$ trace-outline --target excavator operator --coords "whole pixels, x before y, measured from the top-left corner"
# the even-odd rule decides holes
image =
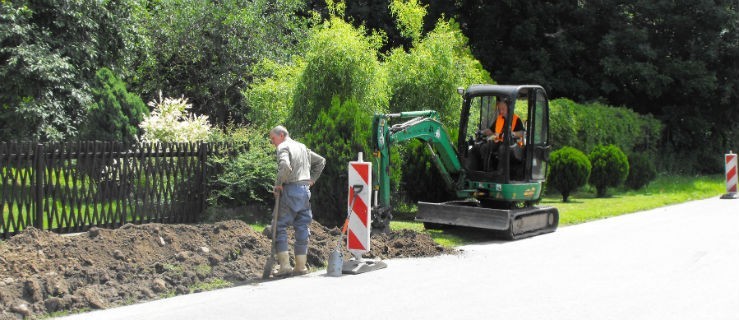
[[[483,166],[483,170],[487,171],[500,170],[499,166],[497,165],[498,161],[501,157],[499,154],[503,149],[499,148],[504,140],[504,134],[503,130],[508,111],[508,100],[498,96],[496,99],[497,117],[490,127],[482,131],[489,141],[481,146],[481,153]],[[524,135],[524,128],[522,122],[515,113],[512,118],[513,122],[511,128],[514,136],[521,142]],[[515,150],[513,154],[518,159]]]
[[[497,118],[490,127],[490,128],[483,130],[483,134],[493,140],[493,142],[498,143],[502,142],[504,138],[503,131],[504,124],[508,111],[508,102],[504,99],[498,97],[496,98]],[[524,129],[521,121],[518,116],[514,113],[513,118],[512,130],[514,135],[519,138],[523,137]]]

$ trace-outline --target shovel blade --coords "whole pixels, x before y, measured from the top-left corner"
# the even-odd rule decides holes
[[[268,258],[263,271],[262,279],[269,279],[273,269],[276,262],[274,258],[275,257],[270,257]]]
[[[330,252],[328,261],[327,270],[327,276],[338,277],[342,275],[343,263],[344,263],[343,258],[343,254],[339,246]]]

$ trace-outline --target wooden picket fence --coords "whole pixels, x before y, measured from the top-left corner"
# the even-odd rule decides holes
[[[78,142],[56,143],[0,142],[0,232],[0,238],[7,238],[30,226],[62,233],[85,231],[93,226],[113,228],[129,223],[189,223],[198,221],[206,206],[207,186],[207,158],[216,153],[234,151],[233,146],[221,144],[195,143],[151,143],[128,147],[116,142]]]

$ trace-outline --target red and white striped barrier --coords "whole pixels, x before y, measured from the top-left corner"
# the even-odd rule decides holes
[[[348,201],[350,213],[348,226],[347,241],[347,249],[354,255],[359,257],[370,250],[371,212],[371,166],[372,162],[364,162],[360,152],[358,161],[353,161],[348,164]]]
[[[737,199],[737,155],[730,151],[730,153],[725,155],[725,161],[726,183],[726,194],[721,197],[723,199]]]

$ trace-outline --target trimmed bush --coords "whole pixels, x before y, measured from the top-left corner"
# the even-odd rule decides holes
[[[621,149],[614,145],[605,146],[597,145],[589,155],[592,168],[591,174],[589,180],[590,184],[596,188],[598,197],[605,197],[606,193],[608,187],[618,187],[624,182],[628,175],[629,171],[629,163],[627,158]]]
[[[584,153],[577,149],[570,147],[564,147],[550,154],[549,171],[547,179],[547,185],[559,191],[562,196],[563,202],[567,202],[570,194],[578,188],[586,184],[591,173],[591,164],[589,159]]]
[[[650,157],[640,154],[634,154],[629,157],[629,173],[624,185],[631,189],[637,190],[645,186],[656,178],[657,172],[654,164]]]

